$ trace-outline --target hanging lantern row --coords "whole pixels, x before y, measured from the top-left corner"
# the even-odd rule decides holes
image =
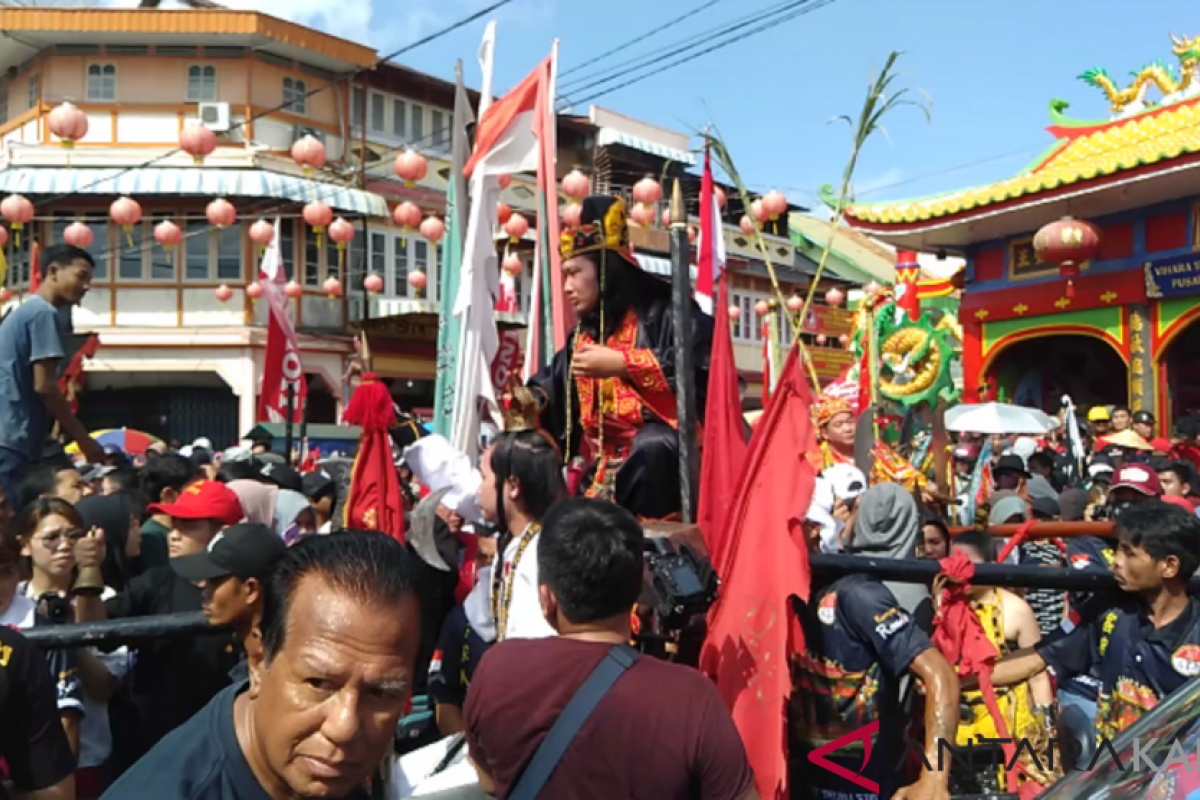
[[[218,198],[208,203],[206,207],[206,217],[210,224],[220,229],[232,226],[236,223],[237,215],[236,209],[233,204],[223,198]]]
[[[0,201],[0,215],[9,222],[14,235],[15,245],[20,248],[20,235],[25,225],[32,221],[34,214],[34,207],[31,201],[21,195],[13,194]]]
[[[267,247],[273,242],[275,235],[274,226],[266,220],[260,219],[251,225],[248,232],[248,236],[254,243],[258,245],[258,253],[260,258]]]
[[[364,287],[370,294],[376,294],[382,291],[384,287],[384,282],[382,277],[376,273],[371,273],[366,276],[364,280]]]
[[[527,232],[529,228],[529,224],[525,217],[519,213],[513,213],[506,223],[503,224],[504,229],[509,235],[511,244],[517,244]]]
[[[284,287],[284,295],[290,299],[298,299],[302,297],[303,293],[303,289],[299,283],[294,279],[287,281]]]
[[[340,281],[335,277],[331,276],[327,278],[322,287],[324,292],[329,299],[334,299],[342,296],[342,286]]]
[[[660,201],[662,197],[662,186],[649,175],[636,183],[633,187],[632,192],[634,200],[644,208],[654,205]]]
[[[156,225],[153,231],[154,238],[166,251],[170,252],[172,248],[180,244],[183,238],[183,231],[178,225],[170,220],[163,220]]]
[[[63,239],[67,244],[84,249],[89,248],[94,239],[94,234],[90,227],[82,222],[76,221],[64,229],[63,234]]]
[[[520,275],[523,269],[522,261],[518,255],[510,252],[504,258],[501,265],[502,270],[511,276],[515,277]]]
[[[407,280],[409,284],[415,291],[417,298],[420,298],[422,292],[427,285],[427,277],[425,273],[419,269],[408,272]]]
[[[582,209],[579,203],[572,202],[563,207],[561,214],[561,223],[565,228],[574,229],[580,227],[581,223],[581,219]]]
[[[193,163],[197,165],[203,164],[205,157],[211,154],[216,149],[217,143],[216,133],[198,121],[185,126],[180,133],[180,149],[192,156]]]
[[[417,229],[420,224],[422,213],[420,207],[408,200],[397,205],[393,212],[393,220],[398,225],[406,232]]]
[[[416,183],[424,179],[428,172],[428,160],[415,150],[409,149],[397,155],[393,164],[394,171],[405,183],[407,187],[411,188],[415,187]]]
[[[1089,222],[1066,217],[1042,227],[1034,236],[1032,245],[1040,261],[1058,264],[1060,277],[1066,280],[1065,296],[1070,300],[1075,297],[1074,280],[1079,274],[1081,265],[1096,255],[1100,245],[1100,231],[1095,225]]]
[[[833,287],[828,290],[825,294],[825,298],[826,304],[832,307],[840,307],[845,299],[845,294],[841,288]]]
[[[561,190],[564,195],[569,198],[576,201],[580,201],[587,197],[590,191],[590,182],[587,176],[577,168],[571,171],[562,179],[561,186]]]
[[[311,228],[316,235],[316,242],[318,247],[322,246],[322,234],[332,221],[333,215],[332,209],[326,204],[320,201],[311,201],[302,208],[302,217],[307,225]]]
[[[51,133],[60,139],[62,148],[68,150],[73,149],[75,143],[86,136],[89,126],[87,116],[80,109],[70,102],[64,102],[51,111],[48,117],[48,123]]]
[[[290,150],[291,156],[295,162],[301,166],[304,175],[310,176],[314,170],[321,169],[326,162],[327,155],[324,143],[311,134],[307,134],[294,142]]]
[[[344,267],[346,249],[355,236],[355,227],[342,217],[338,217],[329,225],[329,237],[335,243],[338,253],[338,267],[339,275]]]
[[[729,318],[735,322],[739,320],[742,312],[740,306],[732,303],[728,308]]]
[[[506,225],[513,213],[511,207],[503,202],[497,202],[497,221],[500,226]]]
[[[640,204],[634,206],[629,215],[630,220],[641,227],[647,228],[652,226],[654,222],[655,214],[653,207],[645,204]]]

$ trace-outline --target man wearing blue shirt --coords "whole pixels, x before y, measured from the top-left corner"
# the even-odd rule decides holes
[[[104,451],[89,435],[58,388],[58,366],[64,355],[61,337],[59,310],[77,305],[90,288],[94,261],[85,250],[65,244],[48,247],[43,254],[44,272],[37,292],[29,296],[0,323],[0,418],[6,422],[0,428],[0,483],[9,498],[17,497],[17,485],[23,472],[41,456],[55,420],[67,436],[76,443],[90,462],[103,462]]]

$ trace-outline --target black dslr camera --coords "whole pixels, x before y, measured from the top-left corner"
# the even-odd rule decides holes
[[[64,624],[72,622],[74,617],[72,606],[69,599],[53,591],[48,591],[38,597],[36,603],[37,611],[50,622],[54,624]]]
[[[639,607],[649,611],[649,619],[637,636],[645,651],[659,657],[678,654],[685,661],[686,641],[697,637],[687,635],[695,632],[703,640],[702,618],[717,599],[719,579],[708,559],[701,557],[687,544],[676,547],[668,538],[647,538],[644,544],[644,563],[648,580]]]

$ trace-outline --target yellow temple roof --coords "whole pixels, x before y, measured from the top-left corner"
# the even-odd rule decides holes
[[[1200,102],[1199,98],[1161,107],[1126,119],[1087,125],[1055,125],[1047,128],[1059,140],[1052,152],[1022,174],[989,185],[971,188],[924,199],[887,203],[850,205],[844,212],[849,219],[868,223],[904,225],[949,216],[1091,180],[1113,175],[1120,172],[1173,159],[1183,155],[1200,152]]]

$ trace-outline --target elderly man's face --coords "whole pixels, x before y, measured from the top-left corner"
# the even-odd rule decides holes
[[[296,797],[344,797],[368,778],[393,742],[396,726],[411,691],[420,633],[418,602],[411,593],[397,606],[385,608],[365,603],[316,574],[302,578],[292,597],[283,649],[267,664],[260,657],[251,657],[251,717],[257,760]]]

